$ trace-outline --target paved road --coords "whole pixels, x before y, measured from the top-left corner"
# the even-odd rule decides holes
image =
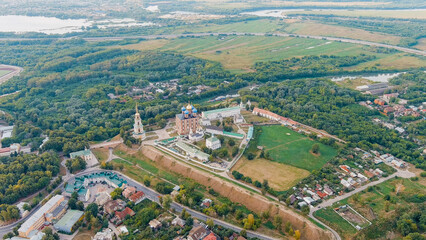
[[[91,37],[81,38],[87,41],[108,41],[130,39],[149,39],[166,38],[193,37],[209,36],[228,35],[241,35],[264,36],[293,37],[308,38],[324,40],[344,42],[363,45],[372,46],[382,47],[386,48],[395,49],[399,51],[410,53],[423,56],[426,56],[426,51],[392,45],[380,43],[352,39],[332,37],[309,35],[290,34],[284,33],[255,33],[233,32],[217,32],[213,33],[208,32],[204,33],[175,34],[153,35],[122,36],[118,37]],[[45,40],[51,38],[0,38],[0,41],[21,41],[28,40],[26,41],[37,40]],[[69,38],[53,38],[56,40],[67,40],[72,39],[78,37],[73,37]]]
[[[112,147],[120,144],[124,142],[123,141],[121,138],[120,140],[107,142],[104,142],[96,144],[90,145],[90,149],[102,148],[107,147]]]

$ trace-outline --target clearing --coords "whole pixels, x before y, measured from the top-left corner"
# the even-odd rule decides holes
[[[362,78],[350,79],[349,78],[342,81],[337,81],[336,84],[346,88],[355,89],[359,86],[372,84],[376,82],[374,82],[370,80]]]
[[[245,175],[251,177],[253,181],[257,180],[262,183],[264,179],[268,180],[270,186],[276,190],[281,191],[286,190],[293,186],[297,183],[302,179],[309,176],[310,172],[306,170],[295,167],[289,165],[276,162],[264,159],[259,158],[252,160],[247,160],[246,158],[242,158],[235,166],[233,169]]]
[[[337,150],[331,147],[312,140],[304,135],[295,132],[286,127],[276,125],[271,126],[261,126],[261,133],[258,140],[258,146],[263,146],[266,152],[268,152],[273,160],[282,163],[287,164],[310,171],[320,169],[323,165],[337,154]],[[320,155],[313,155],[310,151],[315,143],[320,144]]]

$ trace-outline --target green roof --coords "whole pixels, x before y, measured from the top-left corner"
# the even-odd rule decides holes
[[[84,156],[90,155],[91,153],[90,149],[87,149],[83,150],[75,152],[70,153],[70,157],[72,158]]]
[[[56,229],[67,232],[71,232],[73,226],[77,223],[79,219],[83,216],[84,212],[76,210],[68,210],[67,212],[54,226]]]
[[[203,111],[203,113],[206,117],[207,116],[210,114],[223,112],[228,111],[240,109],[240,107],[238,106],[236,107],[224,108],[212,110],[207,111]]]
[[[243,134],[235,133],[231,132],[223,131],[223,134],[226,135],[238,137],[242,137],[241,138],[245,136]]]

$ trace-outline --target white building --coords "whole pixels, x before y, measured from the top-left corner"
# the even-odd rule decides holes
[[[220,140],[213,135],[213,136],[207,139],[206,140],[206,147],[213,150],[219,149],[221,147],[221,143]]]
[[[208,161],[208,159],[210,155],[207,154],[184,143],[180,141],[179,140],[176,144],[176,148],[177,147],[186,153],[186,155],[192,158],[196,158],[204,162]]]
[[[88,167],[91,167],[99,163],[96,157],[91,151],[90,149],[85,148],[85,150],[83,150],[75,152],[70,153],[70,158],[73,159],[77,157],[81,157],[82,159],[86,161]]]
[[[97,234],[93,237],[93,240],[112,240],[114,235],[113,231],[109,228],[104,229],[102,232],[95,233]]]
[[[207,111],[202,112],[202,117],[203,119],[214,120],[228,117],[232,117],[235,115],[240,114],[241,110],[239,106],[238,107],[234,107],[218,109]]]

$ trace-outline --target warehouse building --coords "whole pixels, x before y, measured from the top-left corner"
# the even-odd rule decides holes
[[[54,228],[59,231],[67,233],[71,233],[75,230],[74,228],[79,221],[83,219],[84,215],[84,212],[76,210],[69,210],[55,225],[54,223]]]

